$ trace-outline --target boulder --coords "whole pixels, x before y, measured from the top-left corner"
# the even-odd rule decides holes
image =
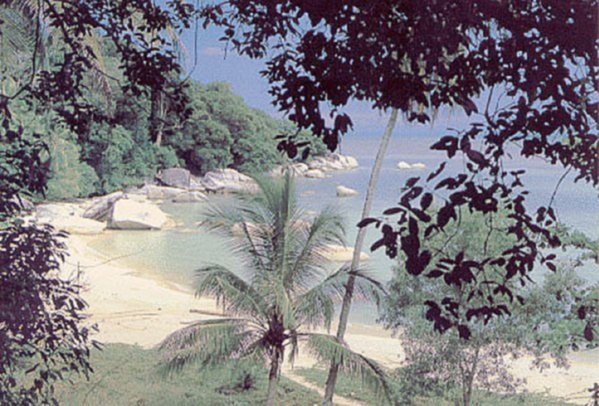
[[[331,261],[340,262],[347,262],[352,260],[354,251],[353,248],[341,246],[340,245],[328,244],[323,253],[324,257]],[[360,254],[360,261],[366,261],[370,258],[366,253],[362,252]]]
[[[62,218],[72,216],[81,217],[83,213],[83,209],[77,204],[73,203],[50,203],[46,204],[38,205],[36,212],[37,219],[42,218],[49,219]]]
[[[412,165],[412,169],[422,170],[426,169],[426,165],[423,163],[415,163],[413,164]]]
[[[307,164],[303,163],[299,162],[301,163],[295,163],[290,166],[290,167],[294,174],[298,175],[302,175],[309,170],[309,168]]]
[[[105,220],[110,212],[114,203],[118,200],[124,197],[125,195],[122,191],[118,191],[104,196],[93,198],[91,203],[83,213],[82,217],[95,220]]]
[[[160,229],[168,223],[168,216],[155,205],[149,202],[142,202],[126,199],[120,199],[113,205],[108,224],[111,229],[128,229],[132,230],[155,229]]]
[[[323,179],[327,177],[325,173],[320,169],[309,169],[309,170],[305,172],[304,176],[310,178]]]
[[[327,166],[327,162],[326,158],[320,156],[315,158],[311,161],[308,164],[309,169],[323,169]]]
[[[246,175],[240,173],[233,169],[228,168],[226,169],[216,170],[207,173],[202,180],[203,185],[205,186],[207,190],[215,192],[253,192],[257,191],[257,186],[253,179]]]
[[[269,175],[272,177],[278,177],[283,176],[285,172],[285,168],[281,165],[278,165],[274,167],[269,171]]]
[[[190,179],[190,183],[188,189],[192,191],[204,192],[207,190],[206,189],[202,182],[202,179],[194,176],[193,175]]]
[[[355,196],[359,194],[357,191],[347,187],[340,185],[336,187],[336,195],[339,197],[348,197]]]
[[[191,179],[191,174],[188,169],[180,168],[169,168],[160,171],[156,176],[159,181],[165,185],[178,188],[186,189],[190,187]]]
[[[96,235],[102,233],[106,227],[106,223],[77,216],[68,216],[70,217],[56,218],[50,222],[56,229],[68,232],[69,234],[80,235]],[[43,220],[39,221],[43,223]]]
[[[185,191],[173,197],[172,201],[178,203],[185,203],[202,202],[207,200],[206,195],[201,192],[197,191]]]
[[[159,200],[174,199],[179,195],[186,192],[185,190],[179,188],[162,186],[150,185],[146,185],[140,189],[140,192],[145,195],[148,199],[155,200]]]
[[[47,204],[38,206],[36,213],[38,223],[50,224],[57,229],[73,234],[92,235],[101,233],[106,225],[102,222],[82,217],[83,211],[77,204],[68,204],[63,203],[59,204]]]
[[[412,168],[412,166],[408,163],[404,161],[400,161],[397,165],[398,169],[403,170],[413,169]]]

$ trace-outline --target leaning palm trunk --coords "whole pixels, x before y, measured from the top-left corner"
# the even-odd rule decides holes
[[[342,341],[346,331],[349,314],[354,291],[355,281],[355,271],[359,266],[360,258],[366,234],[366,228],[359,228],[354,248],[350,271],[342,304],[337,334],[337,338]],[[374,165],[371,174],[362,213],[361,219],[369,217],[378,180],[383,161],[392,133],[397,121],[398,110],[394,108],[391,112],[386,129],[381,140]],[[332,361],[330,367],[329,374],[327,379],[323,404],[325,406],[331,406],[339,368],[339,363]]]

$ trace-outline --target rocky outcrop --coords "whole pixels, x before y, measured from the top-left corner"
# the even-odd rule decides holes
[[[348,197],[355,196],[359,194],[356,190],[340,185],[336,187],[336,195],[339,197]]]
[[[36,218],[39,223],[46,224],[50,224],[58,230],[64,231],[71,234],[88,235],[93,235],[101,233],[105,228],[105,223],[87,218],[82,217],[83,213],[83,209],[77,204],[56,203],[58,204],[47,204],[38,206],[36,213]]]
[[[118,191],[104,196],[93,198],[91,204],[85,211],[82,216],[82,217],[90,219],[102,221],[106,219],[111,210],[114,203],[118,200],[124,197],[125,195],[122,191]]]
[[[331,261],[338,262],[348,262],[352,260],[354,250],[352,248],[339,245],[330,244],[326,248],[323,253],[324,257]],[[366,253],[362,252],[360,254],[360,261],[366,261],[370,258]]]
[[[233,169],[228,168],[226,169],[217,170],[209,172],[203,177],[202,182],[204,186],[208,191],[215,192],[222,192],[226,193],[231,192],[257,192],[257,186],[254,180],[248,176],[241,173]]]
[[[119,199],[113,206],[108,223],[108,227],[112,229],[142,230],[147,229],[160,229],[168,223],[168,216],[155,205],[148,201],[139,201],[127,199]]]

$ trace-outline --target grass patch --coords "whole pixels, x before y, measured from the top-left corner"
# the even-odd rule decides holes
[[[164,377],[157,373],[157,363],[159,356],[156,350],[146,350],[132,345],[112,344],[106,346],[103,351],[93,351],[91,361],[95,371],[88,381],[80,377],[71,383],[63,382],[57,388],[58,399],[62,405],[92,406],[129,405],[144,406],[161,405],[208,405],[212,406],[229,405],[257,405],[264,404],[266,399],[267,373],[264,368],[249,364],[229,363],[214,369],[199,370],[192,367],[184,370],[170,378]],[[320,404],[321,400],[317,393],[282,377],[279,382],[279,404],[297,406]],[[249,382],[252,388],[246,390]]]
[[[563,406],[572,404],[551,397],[535,394],[504,395],[483,391],[474,391],[472,404],[479,406],[494,406],[498,405],[507,406]],[[340,372],[335,390],[335,394],[349,399],[353,399],[369,405],[381,405],[385,404],[371,389],[363,384],[360,379],[354,378]],[[460,395],[460,391],[450,391],[442,395],[426,396],[415,396],[410,402],[398,400],[399,404],[410,404],[416,406],[454,406],[459,403]],[[324,386],[328,374],[327,370],[319,368],[300,368],[295,370],[296,374],[317,385]],[[403,398],[398,394],[397,399]]]

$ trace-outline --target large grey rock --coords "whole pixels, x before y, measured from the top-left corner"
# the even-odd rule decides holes
[[[124,197],[125,195],[122,191],[118,191],[104,196],[93,198],[90,206],[83,213],[82,217],[90,219],[99,220],[105,220],[110,212],[114,203],[118,200]]]
[[[146,229],[160,229],[168,223],[168,216],[155,205],[149,202],[143,202],[126,199],[120,199],[113,206],[108,224],[109,228],[116,229],[141,230]]]
[[[336,195],[339,197],[349,197],[358,195],[357,191],[347,187],[340,185],[336,187]]]
[[[160,171],[156,177],[160,182],[167,186],[175,187],[185,189],[189,188],[192,179],[191,174],[188,169],[180,168],[169,168]]]
[[[233,169],[228,168],[226,169],[216,170],[207,173],[202,180],[203,185],[205,186],[207,190],[215,192],[253,192],[257,191],[257,186],[254,180],[248,176],[240,173]]]

